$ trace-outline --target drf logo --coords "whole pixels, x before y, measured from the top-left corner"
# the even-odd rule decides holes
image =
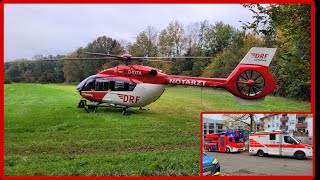
[[[251,53],[254,58],[255,58],[254,61],[266,61],[267,55],[268,57],[268,54],[258,53]]]
[[[134,103],[138,103],[139,99],[140,101],[140,96],[136,96],[121,94],[117,94],[119,98],[123,100],[123,102],[128,102],[134,104]]]

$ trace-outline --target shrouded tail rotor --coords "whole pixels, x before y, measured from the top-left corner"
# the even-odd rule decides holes
[[[277,49],[273,48],[254,47],[250,49],[250,50],[241,61],[239,65],[234,69],[225,82],[221,86],[236,96],[241,99],[248,100],[260,99],[269,94],[273,92],[276,88],[276,83],[269,71],[268,68]]]
[[[262,74],[254,70],[248,70],[243,72],[238,76],[237,81],[237,88],[241,94],[251,97],[255,96],[261,93],[263,90],[265,86],[265,80]]]

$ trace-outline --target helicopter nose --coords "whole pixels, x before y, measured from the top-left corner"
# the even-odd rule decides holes
[[[81,91],[82,90],[84,85],[86,81],[86,79],[82,81],[81,81],[78,85],[76,89],[78,90],[76,91]]]
[[[79,90],[80,92],[81,88],[78,84],[77,89],[78,92]]]

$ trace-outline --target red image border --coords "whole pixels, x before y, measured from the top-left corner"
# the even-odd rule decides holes
[[[81,3],[92,4],[106,3],[113,4],[167,4],[191,4],[195,3],[200,4],[205,3],[209,4],[220,3],[228,4],[251,3],[258,3],[297,4],[310,4],[311,8],[311,73],[311,101],[310,99],[311,112],[200,112],[200,145],[199,143],[200,150],[199,158],[200,164],[200,173],[202,170],[202,134],[203,130],[202,119],[203,114],[272,114],[281,114],[285,113],[292,114],[313,114],[313,145],[315,145],[316,136],[315,133],[315,3],[310,0],[261,0],[263,1],[255,0],[228,0],[227,2],[221,1],[214,2],[213,0],[177,0],[173,1],[169,0],[123,0],[120,2],[116,0],[111,0],[107,1],[101,0],[58,0],[32,0],[28,1],[24,0],[0,0],[1,28],[0,39],[1,43],[0,57],[4,58],[4,8],[5,4],[77,4]],[[4,176],[4,92],[4,59],[1,62],[1,80],[0,85],[2,90],[1,99],[1,105],[3,108],[0,109],[1,120],[0,127],[1,131],[0,140],[1,147],[0,152],[0,179],[8,180],[23,179],[61,179],[59,178],[68,179],[117,179],[121,178],[130,179],[184,179],[182,180],[195,179],[218,178],[229,179],[237,178],[249,180],[268,180],[272,177],[264,176],[227,176],[213,177],[191,176],[176,176],[172,177],[166,176],[111,176],[97,177],[93,176],[88,177],[70,176],[59,176],[55,177],[51,176]],[[271,178],[282,179],[288,179],[292,180],[299,179],[307,180],[315,178],[315,151],[313,148],[313,161],[312,176],[274,176]]]

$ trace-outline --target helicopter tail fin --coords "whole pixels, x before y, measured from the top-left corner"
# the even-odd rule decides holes
[[[276,51],[276,48],[270,48],[256,47],[252,47],[248,53],[245,56],[240,63],[241,64],[252,64],[266,66],[268,67],[270,64]]]
[[[276,88],[276,83],[268,68],[276,52],[276,48],[270,48],[254,47],[250,49],[250,50],[241,61],[228,77],[226,81],[222,86],[237,97],[238,101],[241,105],[248,105],[257,104],[261,103],[266,95],[272,93]]]

